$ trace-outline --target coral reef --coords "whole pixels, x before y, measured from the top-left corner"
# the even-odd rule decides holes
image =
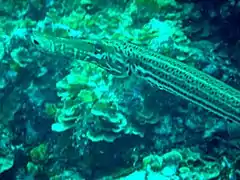
[[[0,9],[0,150],[0,179],[93,179],[101,180],[110,179],[136,179],[140,180],[161,179],[165,180],[172,179],[226,179],[236,180],[240,178],[239,138],[238,125],[229,126],[223,118],[218,117],[187,101],[163,91],[130,74],[128,78],[119,78],[108,72],[108,70],[80,59],[65,57],[59,54],[47,54],[32,46],[31,34],[35,32],[52,37],[62,37],[67,41],[87,39],[96,42],[100,40],[122,40],[154,52],[173,58],[197,69],[239,90],[240,77],[239,60],[239,23],[240,6],[238,0],[209,2],[205,1],[163,0],[73,0],[69,1],[45,0],[29,0],[27,1],[2,1]],[[119,53],[114,58],[126,58]],[[67,46],[63,44],[59,49],[63,50]],[[49,47],[54,51],[54,47],[52,43]]]

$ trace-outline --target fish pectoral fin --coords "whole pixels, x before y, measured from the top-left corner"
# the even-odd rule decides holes
[[[120,72],[109,70],[106,71],[108,72],[114,76],[116,78],[123,79],[124,78],[128,78],[129,77],[128,74]]]

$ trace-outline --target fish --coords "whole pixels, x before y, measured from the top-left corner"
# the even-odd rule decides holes
[[[126,41],[103,39],[96,40],[74,39],[61,38],[32,33],[31,38],[31,44],[42,53],[54,55],[60,55],[67,58],[81,59],[89,63],[93,63],[119,78],[127,78],[132,75],[144,80],[153,86],[182,98],[213,113],[214,114],[228,121],[228,122],[240,124],[240,91],[209,75],[195,68],[184,63],[156,52],[145,47],[142,47]]]

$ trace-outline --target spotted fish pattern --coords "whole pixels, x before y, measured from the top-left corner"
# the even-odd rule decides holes
[[[54,55],[60,55],[69,58],[81,59],[98,65],[113,74],[120,77],[127,77],[132,74],[145,80],[156,87],[183,98],[231,122],[240,123],[240,91],[237,90],[207,74],[195,68],[176,60],[153,51],[133,44],[128,42],[113,40],[101,39],[103,40],[91,40],[67,39],[48,36],[44,36],[40,34],[33,34],[30,41],[38,50],[44,53]]]

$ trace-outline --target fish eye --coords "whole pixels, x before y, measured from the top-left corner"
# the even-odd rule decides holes
[[[39,45],[39,42],[37,40],[33,40],[33,42],[35,45]]]

